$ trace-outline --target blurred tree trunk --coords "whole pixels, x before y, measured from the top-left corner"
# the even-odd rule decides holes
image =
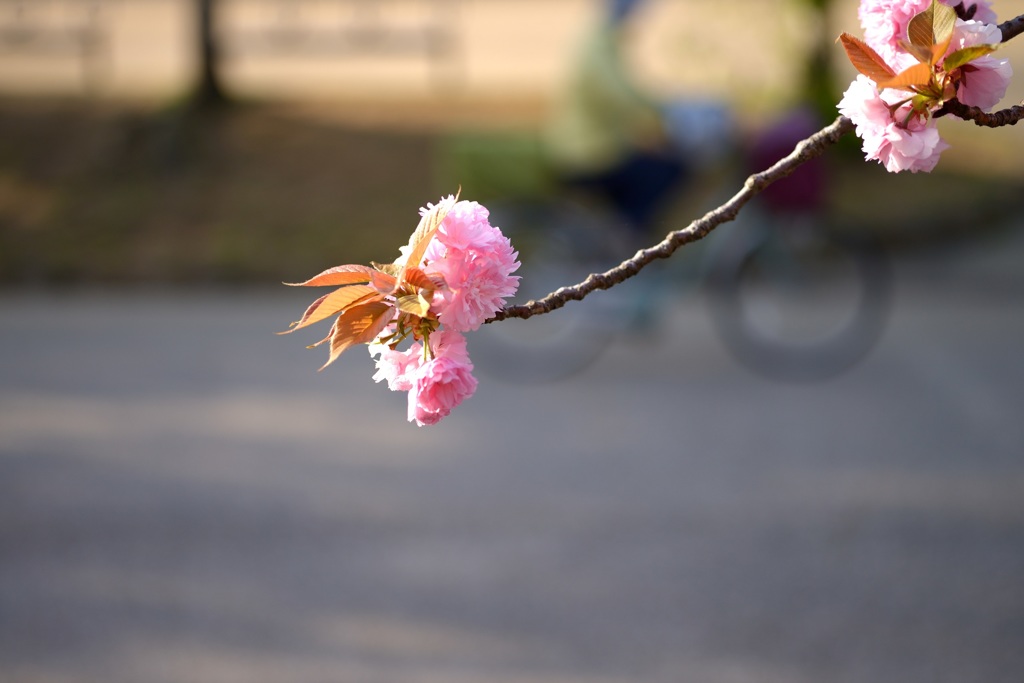
[[[220,76],[220,55],[215,27],[217,6],[220,4],[219,0],[196,0],[196,19],[199,74],[196,89],[193,95],[194,104],[203,108],[216,107],[227,102],[227,98]]]
[[[838,101],[841,90],[837,83],[834,71],[833,56],[836,50],[830,24],[831,10],[835,4],[834,0],[802,0],[803,4],[809,7],[819,16],[819,30],[815,35],[801,78],[801,98],[805,104],[814,108],[825,122],[836,116],[835,107]]]

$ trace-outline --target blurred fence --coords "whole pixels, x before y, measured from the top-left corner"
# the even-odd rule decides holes
[[[84,85],[87,92],[120,95],[166,93],[184,88],[195,66],[197,0],[0,0],[0,92],[73,93]],[[450,88],[457,83],[460,72],[460,0],[215,0],[217,22],[214,38],[226,72],[243,83],[255,73],[270,74],[270,92],[284,73],[322,72],[324,63],[344,61],[365,62],[400,61],[402,70],[419,69],[432,84]]]
[[[600,12],[606,0],[216,0],[220,9],[217,35],[224,58],[223,77],[229,92],[243,98],[344,103],[345,116],[360,108],[371,121],[403,119],[408,125],[455,117],[489,123],[535,116],[560,85],[580,35]],[[70,95],[163,101],[180,95],[194,84],[197,71],[196,0],[0,0],[0,95]],[[809,50],[819,37],[858,30],[857,0],[837,0],[827,18],[815,13],[807,2],[792,0],[737,0],[713,5],[702,0],[649,0],[641,15],[632,56],[642,82],[665,94],[702,95],[727,99],[751,117],[774,110],[794,98]],[[1007,147],[1004,139],[990,135],[987,139],[1000,140],[980,154],[974,148],[964,161],[986,166]],[[1015,41],[999,51],[1018,65],[1024,57],[1024,41]],[[1024,97],[1024,79],[1016,78],[1005,101],[1012,104]],[[852,73],[836,46],[840,82]],[[1017,11],[1010,2],[1001,11],[1008,16]],[[961,125],[953,135],[971,135]]]
[[[444,87],[454,86],[458,75],[461,24],[457,20],[460,0],[420,0],[413,3],[375,0],[260,0],[246,5],[236,2],[227,3],[232,12],[226,15],[219,38],[229,59],[291,58],[296,59],[335,59],[371,56],[377,58],[401,57],[427,60],[436,83]]]
[[[102,77],[102,70],[108,54],[108,33],[101,0],[81,0],[69,2],[65,0],[0,0],[0,54],[5,58],[20,56],[36,60],[70,61],[79,69],[83,85],[88,89],[96,88]]]

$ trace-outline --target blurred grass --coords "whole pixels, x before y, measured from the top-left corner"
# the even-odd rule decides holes
[[[418,221],[417,208],[437,194],[431,172],[432,140],[426,135],[351,130],[292,117],[283,111],[255,106],[237,107],[202,117],[176,110],[156,111],[59,103],[21,102],[0,105],[0,279],[5,282],[268,281],[294,280],[343,261],[392,260]]]
[[[474,170],[458,160],[460,149],[487,144],[487,136],[347,126],[302,116],[284,107],[244,105],[201,118],[179,109],[159,110],[77,102],[14,100],[0,104],[0,283],[265,282],[293,281],[340,263],[392,260],[416,224],[418,207],[464,185],[464,197],[485,200],[502,190],[486,184],[494,177],[516,191],[547,191],[537,178],[528,135],[493,136],[496,168]],[[940,239],[969,236],[1005,225],[1006,213],[1021,205],[1021,180],[945,170],[930,174],[892,176],[849,149],[829,154],[837,216],[846,227],[869,230],[894,245],[907,246]],[[696,215],[677,216],[680,228]]]

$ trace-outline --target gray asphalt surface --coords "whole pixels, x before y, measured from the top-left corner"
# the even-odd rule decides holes
[[[865,362],[834,381],[799,386],[769,382],[740,369],[718,345],[698,297],[683,297],[659,338],[624,339],[583,376],[553,385],[517,386],[482,377],[479,392],[442,425],[421,430],[405,422],[403,398],[370,381],[372,364],[360,349],[318,375],[325,354],[302,348],[316,337],[274,337],[308,303],[308,291],[6,293],[0,302],[0,679],[6,683],[318,683],[670,683],[1012,683],[1024,678],[1024,297],[1015,248],[997,240],[954,259],[944,253],[901,263],[894,315],[878,348]]]

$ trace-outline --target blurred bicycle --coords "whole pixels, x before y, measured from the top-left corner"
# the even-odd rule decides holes
[[[548,315],[484,326],[474,342],[474,357],[483,372],[514,382],[549,381],[577,374],[598,359],[609,344],[626,330],[656,330],[658,312],[681,287],[703,286],[715,331],[737,362],[763,376],[784,380],[815,380],[834,376],[852,367],[871,350],[884,329],[891,296],[891,276],[884,250],[866,234],[839,230],[826,202],[827,179],[822,165],[811,162],[764,191],[742,211],[738,220],[720,227],[706,239],[686,247],[664,264],[655,264],[631,280]],[[616,265],[657,238],[641,238],[626,225],[620,213],[599,198],[558,184],[548,172],[536,142],[527,137],[462,137],[449,143],[450,169],[477,181],[490,176],[484,195],[498,198],[488,201],[492,224],[500,226],[520,252],[522,284],[514,303],[524,303]],[[762,170],[792,150],[795,143],[817,129],[815,120],[799,109],[746,142],[740,140],[727,108],[714,103],[682,103],[665,115],[682,154],[695,168],[691,186],[709,175],[723,179],[715,194],[733,193],[747,173]]]

